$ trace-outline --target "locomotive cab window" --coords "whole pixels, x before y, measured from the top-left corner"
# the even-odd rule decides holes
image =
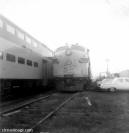
[[[0,58],[2,61],[3,57],[3,52],[0,51]]]
[[[14,62],[16,61],[16,57],[14,55],[10,54],[7,53],[6,58],[7,61]]]
[[[25,59],[21,57],[18,57],[18,63],[21,64],[25,64]]]
[[[34,67],[38,67],[38,63],[36,62],[34,62]]]
[[[32,61],[31,60],[27,60],[27,64],[28,66],[32,66]]]

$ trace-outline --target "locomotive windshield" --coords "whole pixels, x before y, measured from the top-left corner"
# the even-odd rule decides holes
[[[68,49],[80,51],[85,52],[85,48],[76,44],[75,45],[71,45],[71,47],[67,46],[65,46],[57,48],[55,52],[59,52],[64,51]]]
[[[55,52],[58,52],[68,49],[68,46],[64,46],[57,48]]]

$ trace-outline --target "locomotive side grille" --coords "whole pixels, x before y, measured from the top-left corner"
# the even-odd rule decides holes
[[[89,59],[87,58],[80,58],[79,61],[79,63],[88,63]]]

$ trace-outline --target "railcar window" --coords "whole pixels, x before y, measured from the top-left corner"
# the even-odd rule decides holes
[[[39,46],[38,45],[36,41],[32,41],[33,46],[35,47]]]
[[[20,32],[22,31],[17,30],[17,35],[20,39],[24,40],[24,33]]]
[[[3,26],[3,22],[0,18],[0,28],[4,27]]]
[[[38,63],[36,62],[34,62],[34,67],[38,67]]]
[[[11,34],[15,34],[15,28],[12,26],[8,24],[6,26],[8,32],[13,33]]]
[[[18,63],[21,64],[25,64],[25,59],[21,57],[18,57]]]
[[[27,36],[25,36],[25,39],[27,43],[31,44],[31,38],[30,38]]]
[[[31,60],[27,60],[27,64],[28,66],[32,66],[32,61]]]
[[[0,52],[0,58],[2,61],[3,57],[3,52]]]
[[[10,54],[7,53],[6,58],[7,61],[14,62],[16,61],[16,57],[14,55]]]

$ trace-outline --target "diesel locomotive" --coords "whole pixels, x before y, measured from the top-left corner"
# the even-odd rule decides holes
[[[75,44],[75,45],[59,47],[54,53],[53,72],[54,79],[55,81],[56,89],[62,91],[83,91],[81,90],[87,89],[86,88],[90,81],[91,75],[90,65],[89,50],[77,44]]]

